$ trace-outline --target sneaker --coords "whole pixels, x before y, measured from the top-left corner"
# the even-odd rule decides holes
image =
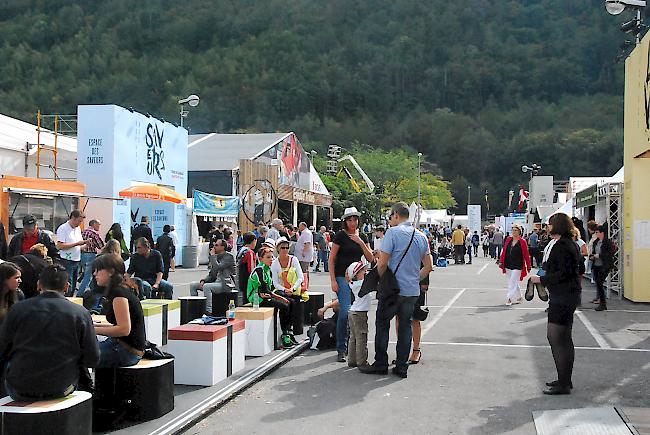
[[[392,373],[397,376],[401,378],[406,379],[407,377],[407,372],[405,371],[399,371],[395,366],[392,370]]]
[[[289,334],[290,341],[294,344],[292,345],[297,345],[300,343],[294,338],[296,337],[292,334]]]
[[[346,356],[345,352],[339,351],[338,350],[337,357],[337,362],[346,362]]]
[[[359,366],[358,369],[361,373],[368,374],[386,375],[388,372],[388,368],[386,367],[378,367],[373,364],[374,365],[369,365]]]
[[[595,309],[595,311],[603,311],[607,310],[607,307],[605,303],[600,303]]]
[[[288,334],[284,334],[281,338],[282,342],[282,347],[285,349],[289,349],[294,347],[294,345],[291,340],[289,335]]]
[[[512,306],[512,303],[510,299],[509,298],[505,304],[505,305],[509,307],[510,306]]]

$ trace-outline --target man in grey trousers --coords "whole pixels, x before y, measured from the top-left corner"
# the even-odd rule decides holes
[[[212,294],[232,291],[235,287],[234,281],[235,271],[235,259],[232,253],[226,251],[227,247],[227,242],[222,239],[218,239],[213,246],[210,258],[210,269],[207,276],[198,282],[192,282],[190,285],[190,292],[192,296],[198,296],[198,291],[203,291],[206,298],[206,311],[212,314]]]

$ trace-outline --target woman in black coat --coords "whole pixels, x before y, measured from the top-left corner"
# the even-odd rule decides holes
[[[550,234],[556,241],[546,261],[542,266],[545,272],[543,276],[534,276],[530,279],[536,283],[540,283],[549,290],[549,299],[547,336],[552,352],[558,376],[557,380],[547,383],[548,389],[544,390],[544,394],[554,395],[563,394],[570,394],[573,385],[571,379],[575,354],[572,336],[573,314],[580,301],[581,287],[580,277],[584,270],[584,261],[572,237],[573,223],[567,214],[559,213],[552,216],[549,221]]]

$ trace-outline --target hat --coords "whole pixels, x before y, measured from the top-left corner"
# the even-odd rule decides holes
[[[281,243],[285,243],[289,244],[289,240],[286,237],[282,236],[275,241],[275,246],[279,246]]]
[[[22,221],[23,223],[23,227],[31,227],[35,226],[37,222],[35,216],[30,214],[23,217]]]
[[[352,263],[347,269],[346,272],[347,277],[351,280],[356,276],[359,271],[365,268],[365,264],[361,261],[360,261]]]
[[[345,208],[344,213],[341,218],[341,220],[345,220],[349,217],[354,216],[360,217],[361,215],[362,214],[358,211],[356,207],[347,207],[349,208]]]
[[[265,246],[275,249],[276,244],[275,240],[268,238],[262,243],[262,246]]]

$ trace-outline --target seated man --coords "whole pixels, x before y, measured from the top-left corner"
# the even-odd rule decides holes
[[[53,265],[45,268],[41,274],[38,283],[39,295],[14,305],[4,321],[0,335],[0,358],[7,363],[4,368],[5,384],[8,393],[14,400],[21,401],[43,400],[63,397],[71,393],[80,386],[80,382],[88,382],[89,378],[88,368],[95,367],[99,361],[99,348],[90,314],[81,306],[70,302],[63,296],[69,287],[67,270],[61,265]]]
[[[147,298],[154,297],[160,297],[161,293],[165,299],[172,299],[173,295],[173,285],[162,279],[163,273],[163,258],[159,251],[152,249],[149,242],[146,238],[142,237],[135,241],[136,253],[131,257],[129,266],[126,277],[135,277],[141,280],[144,294]]]
[[[192,296],[198,296],[198,291],[202,289],[206,298],[206,311],[212,314],[212,293],[221,293],[233,291],[235,287],[234,281],[235,269],[235,259],[232,253],[226,251],[227,243],[225,239],[217,239],[214,244],[211,251],[210,262],[210,269],[208,275],[203,279],[198,282],[192,282],[190,285],[190,292]]]

